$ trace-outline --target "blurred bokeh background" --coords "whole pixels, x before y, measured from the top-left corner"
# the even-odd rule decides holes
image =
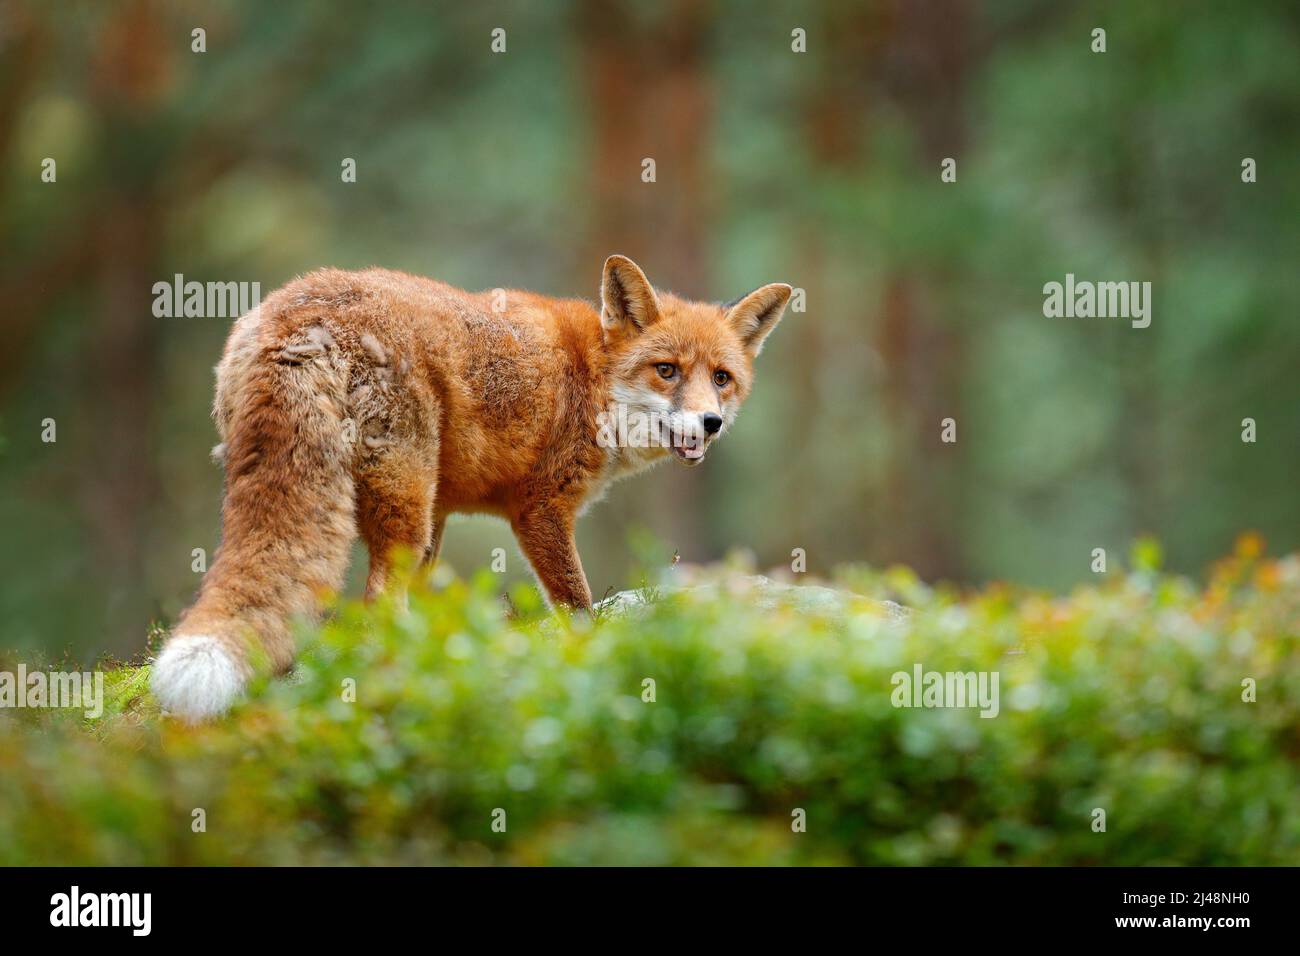
[[[616,251],[636,258],[656,284],[696,298],[727,300],[769,280],[805,289],[807,311],[789,314],[759,360],[758,387],[732,433],[697,471],[665,466],[618,486],[580,525],[579,542],[595,595],[628,582],[638,529],[692,562],[750,548],[760,565],[784,564],[801,547],[814,574],[843,562],[908,563],[924,578],[976,583],[1000,578],[1059,590],[1089,578],[1092,548],[1120,557],[1137,534],[1157,535],[1171,567],[1196,574],[1245,528],[1258,529],[1277,552],[1300,545],[1300,331],[1297,314],[1300,9],[1293,3],[830,0],[816,5],[712,0],[356,4],[122,1],[0,4],[0,646],[137,655],[151,621],[171,621],[196,589],[191,550],[218,544],[221,473],[210,461],[212,372],[230,321],[153,316],[153,283],[171,280],[260,282],[263,292],[318,266],[400,268],[472,289],[512,286],[594,298],[603,257]],[[1119,320],[1044,318],[1042,286],[1065,277],[1153,283],[1153,324],[1140,331]],[[507,547],[511,579],[527,575],[504,524],[463,519],[450,524],[443,558],[462,573],[487,564],[493,547]],[[957,443],[940,441],[940,421],[957,420]],[[943,158],[957,159],[957,182],[940,181]],[[1257,161],[1258,183],[1241,182],[1244,157]],[[1107,52],[1091,52],[1094,28],[1107,30]],[[43,159],[57,160],[57,182],[41,181]],[[1258,441],[1240,440],[1245,417],[1257,421]],[[342,182],[343,159],[356,159],[357,182]],[[807,52],[792,52],[792,30],[806,30]],[[193,29],[206,30],[206,53],[191,51]],[[43,420],[56,420],[57,442],[41,441]],[[496,27],[506,30],[506,53],[489,48]],[[655,159],[657,182],[641,181],[645,157]]]

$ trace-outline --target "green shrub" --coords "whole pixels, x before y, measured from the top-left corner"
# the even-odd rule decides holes
[[[765,603],[720,569],[718,590],[671,593],[641,611],[559,623],[541,612],[529,591],[513,596],[518,616],[508,621],[490,575],[412,596],[409,612],[349,604],[305,643],[294,678],[262,683],[228,719],[193,729],[158,718],[139,668],[110,673],[111,710],[93,724],[68,714],[0,714],[0,862],[7,864],[551,863],[750,864],[1300,864],[1300,559],[1268,560],[1248,537],[1203,587],[1157,571],[1158,552],[1136,551],[1138,569],[1059,598],[998,585],[970,595],[928,589],[906,573],[845,569],[836,583],[872,598],[896,597],[915,608],[905,622],[892,621],[874,600],[851,600],[822,612]],[[894,708],[890,676],[920,663],[929,671],[998,671],[1001,713],[988,720],[971,709]],[[1093,808],[1106,810],[1106,832],[1093,832]],[[206,813],[206,833],[191,832],[195,808]],[[796,807],[806,812],[806,833],[791,830]],[[1255,681],[1257,702],[1243,701],[1245,678]],[[497,808],[505,810],[506,832],[491,827]],[[654,702],[643,701],[646,678],[654,681]],[[355,681],[355,703],[343,699],[347,680]]]

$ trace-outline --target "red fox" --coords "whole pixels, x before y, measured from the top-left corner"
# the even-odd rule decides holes
[[[603,267],[599,311],[588,302],[504,289],[470,294],[440,282],[386,270],[322,270],[290,282],[235,323],[218,366],[214,411],[225,469],[222,541],[193,605],[181,616],[152,667],[151,686],[164,711],[193,722],[221,714],[241,694],[259,650],[278,673],[293,664],[292,616],[311,613],[321,598],[340,588],[351,544],[359,533],[369,550],[368,599],[386,590],[396,548],[410,549],[427,565],[436,560],[448,514],[485,513],[506,518],[551,603],[589,609],[592,598],[573,538],[576,517],[612,482],[671,456],[694,466],[732,421],[753,384],[753,361],[784,310],[793,290],[786,284],[768,284],[725,306],[689,301],[653,288],[640,268],[625,256],[611,256]]]

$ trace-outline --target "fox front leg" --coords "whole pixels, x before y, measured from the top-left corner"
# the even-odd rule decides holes
[[[519,545],[552,603],[576,609],[589,610],[592,603],[590,590],[581,563],[574,537],[574,516],[557,509],[541,509],[523,513],[514,519],[512,526]]]

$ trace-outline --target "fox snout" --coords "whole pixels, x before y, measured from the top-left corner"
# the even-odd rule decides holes
[[[724,422],[723,417],[715,411],[706,412],[679,412],[672,415],[666,442],[679,460],[688,465],[696,465],[702,461],[707,447],[722,429]]]
[[[724,422],[723,417],[715,411],[701,412],[682,411],[673,413],[670,417],[670,430],[676,435],[680,434],[684,438],[696,440],[707,439],[715,435],[722,429]]]

